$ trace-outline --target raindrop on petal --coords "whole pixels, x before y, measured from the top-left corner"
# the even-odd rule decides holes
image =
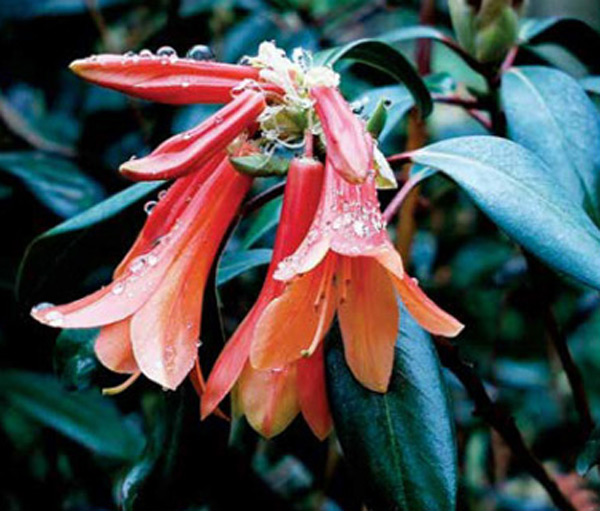
[[[215,56],[213,52],[209,46],[199,44],[194,46],[188,50],[186,54],[186,58],[199,61],[206,61],[215,60]]]

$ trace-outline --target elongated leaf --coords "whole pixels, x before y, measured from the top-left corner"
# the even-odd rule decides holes
[[[582,451],[577,458],[576,468],[580,475],[584,475],[600,463],[600,428],[595,428],[586,443]]]
[[[241,249],[247,249],[251,247],[278,224],[283,201],[281,197],[277,197],[260,208],[256,214],[248,219],[251,223],[241,242]]]
[[[555,177],[575,201],[586,206],[594,216],[600,213],[598,197],[600,174],[600,124],[594,106],[580,85],[572,78],[559,70],[543,67],[522,67],[509,70],[504,76],[502,83],[502,100],[506,114],[510,138],[535,153],[545,161]]]
[[[600,288],[600,265],[597,260],[600,249],[600,232],[582,208],[564,193],[563,185],[553,177],[551,169],[536,155],[516,143],[496,137],[479,136],[457,138],[436,143],[411,153],[411,160],[439,170],[452,178],[491,219],[513,239],[554,269],[591,286]]]
[[[137,429],[123,418],[109,399],[103,397],[97,392],[72,393],[65,390],[56,379],[45,375],[13,370],[0,373],[0,399],[42,424],[55,429],[70,438],[82,444],[100,455],[121,460],[130,460],[138,456],[143,447],[142,437]]]
[[[407,58],[400,52],[384,42],[373,39],[362,39],[343,46],[334,48],[315,55],[315,60],[317,64],[333,66],[338,62],[344,60],[352,60],[372,67],[390,76],[406,86],[414,98],[415,102],[424,117],[431,113],[433,106],[431,97],[423,81]]]
[[[456,448],[453,421],[441,368],[429,335],[419,327],[403,306],[400,323],[401,329],[396,348],[393,375],[387,394],[378,394],[366,389],[354,379],[346,364],[341,343],[337,339],[327,353],[328,390],[336,431],[344,453],[350,465],[357,473],[357,480],[364,482],[368,500],[375,511],[452,510],[456,505],[457,477]]]
[[[579,82],[582,87],[589,93],[600,95],[600,76],[592,76],[581,79]]]
[[[85,1],[77,0],[22,0],[18,2],[2,2],[0,5],[0,22],[5,18],[12,18],[21,19],[42,16],[68,15],[88,12],[88,7]],[[103,8],[124,3],[128,0],[98,0],[97,8]]]
[[[0,154],[0,169],[20,179],[29,190],[48,208],[61,217],[70,217],[87,209],[102,199],[104,194],[101,186],[92,179],[84,174],[79,168],[67,160],[35,152],[23,151],[25,152],[6,152]]]
[[[233,165],[238,171],[251,176],[256,177],[281,176],[286,174],[290,163],[287,159],[275,156],[271,156],[260,153],[246,156],[231,157],[230,160]]]
[[[63,329],[57,338],[54,350],[54,367],[55,371],[59,376],[62,383],[68,387],[80,390],[85,389],[90,387],[92,374],[99,368],[99,363],[94,351],[94,343],[99,333],[99,329]]]
[[[44,282],[44,275],[50,275],[52,271],[71,250],[80,242],[83,237],[108,220],[113,218],[120,214],[164,184],[162,181],[138,183],[97,204],[84,212],[64,222],[35,238],[28,247],[19,268],[16,287],[18,296],[23,299],[36,289],[42,286]]]
[[[581,62],[586,65],[591,72],[597,73],[600,69],[597,53],[597,49],[600,45],[600,34],[585,22],[579,19],[554,17],[555,18],[532,19],[526,20],[522,25],[519,37],[522,43],[528,45],[551,44],[560,46],[569,52]]]
[[[217,275],[217,285],[220,286],[241,274],[255,267],[267,264],[270,262],[272,255],[272,250],[268,249],[251,249],[253,250],[228,252],[223,255],[219,267]]]

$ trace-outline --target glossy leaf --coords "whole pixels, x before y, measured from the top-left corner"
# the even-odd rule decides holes
[[[458,137],[457,138],[436,143],[411,153],[411,161],[437,169],[451,177],[494,222],[518,243],[556,270],[593,287],[600,288],[600,266],[597,262],[597,255],[600,251],[600,232],[582,208],[564,193],[563,185],[553,177],[551,169],[535,154],[515,143],[501,138],[484,136]]]
[[[405,84],[410,92],[423,116],[427,116],[431,113],[433,106],[431,97],[423,81],[407,58],[400,52],[384,42],[373,39],[364,39],[354,41],[343,46],[334,48],[315,55],[315,62],[321,65],[335,66],[337,62],[344,60],[351,60],[374,68],[390,76],[399,82]]]
[[[545,161],[555,178],[570,194],[574,201],[585,205],[595,215],[600,213],[598,193],[600,182],[600,123],[594,106],[580,85],[572,78],[559,70],[543,67],[521,67],[510,69],[504,76],[502,82],[502,100],[507,120],[509,138],[532,151]]]
[[[272,250],[268,249],[250,249],[252,250],[228,252],[224,254],[221,260],[217,274],[217,279],[216,281],[218,286],[222,285],[245,272],[255,267],[268,264],[272,256]]]
[[[4,2],[0,3],[0,22],[5,18],[16,19],[23,19],[42,16],[70,15],[84,13],[88,12],[88,5],[80,0],[22,0],[18,2]],[[125,3],[128,0],[98,0],[97,8],[103,8]]]
[[[393,374],[388,392],[384,394],[370,392],[355,380],[347,366],[340,341],[336,339],[327,354],[328,389],[336,431],[344,453],[359,482],[363,482],[367,500],[375,511],[395,509],[401,511],[454,509],[456,505],[457,479],[457,460],[453,420],[442,371],[430,336],[418,326],[403,306],[400,320],[401,330],[396,347]]]
[[[164,184],[162,181],[135,184],[99,203],[82,213],[64,222],[35,238],[28,247],[20,265],[17,277],[17,293],[22,299],[43,284],[42,275],[51,273],[53,268],[60,263],[61,259],[87,234],[108,220],[115,217],[138,202]]]
[[[0,373],[0,399],[45,426],[55,429],[64,435],[85,446],[100,455],[120,460],[129,460],[138,456],[143,447],[143,441],[139,431],[123,418],[112,402],[98,393],[89,391],[74,393],[66,391],[57,380],[49,376],[13,370]]]
[[[87,209],[102,199],[104,194],[101,186],[85,174],[76,166],[68,160],[36,152],[23,151],[25,152],[5,152],[0,154],[0,171],[4,171],[20,179],[24,184],[37,198],[41,202],[56,214],[62,217],[70,217]]]
[[[550,44],[562,47],[573,55],[591,71],[597,73],[600,69],[600,65],[597,55],[597,49],[600,44],[600,33],[584,21],[579,19],[554,17],[553,18],[531,19],[525,21],[521,28],[519,38],[523,44],[530,45]]]
[[[577,460],[576,464],[576,468],[580,475],[584,475],[600,463],[600,428],[596,428],[591,434]]]
[[[282,197],[277,197],[260,208],[259,211],[248,219],[250,225],[241,242],[241,248],[246,249],[251,247],[278,224],[282,206]]]
[[[95,371],[99,369],[99,363],[94,351],[94,342],[98,335],[99,330],[95,329],[64,329],[57,337],[54,349],[54,365],[55,371],[60,377],[62,383],[68,387],[72,387],[76,389],[85,389],[90,387],[92,375]]]

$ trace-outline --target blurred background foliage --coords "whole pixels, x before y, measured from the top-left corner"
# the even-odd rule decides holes
[[[67,70],[70,60],[91,54],[173,46],[180,54],[195,44],[209,44],[219,60],[234,62],[266,40],[276,40],[281,47],[317,50],[362,37],[374,37],[419,22],[420,1],[307,0],[0,0],[0,215],[3,233],[0,269],[0,509],[10,511],[37,509],[54,510],[225,510],[238,509],[360,511],[362,499],[334,439],[319,444],[300,420],[275,440],[263,441],[241,421],[233,427],[217,417],[199,423],[197,398],[188,382],[176,393],[164,392],[142,379],[124,394],[103,398],[98,390],[121,382],[99,366],[93,355],[94,332],[57,332],[35,324],[28,316],[30,305],[48,299],[58,303],[77,298],[105,282],[144,221],[143,201],[155,198],[156,190],[148,190],[134,206],[89,232],[83,230],[38,239],[21,274],[17,271],[28,244],[38,235],[128,186],[115,169],[133,154],[144,154],[172,133],[190,128],[213,110],[206,106],[171,107],[138,101],[82,82]],[[430,293],[469,326],[460,339],[461,349],[485,379],[491,393],[512,412],[533,450],[557,475],[572,466],[584,439],[575,434],[577,421],[567,381],[545,336],[537,301],[526,274],[525,257],[448,181],[438,176],[427,183],[416,211],[417,230],[411,250],[412,272]],[[553,509],[541,489],[522,472],[500,439],[472,413],[472,406],[459,384],[450,377],[459,440],[460,510],[540,511]],[[265,272],[264,264],[241,274],[244,264],[234,256],[237,249],[251,250],[255,261],[268,262],[279,202],[275,201],[242,222],[229,243],[218,274],[225,333],[230,334],[251,305]],[[547,291],[582,372],[596,418],[600,415],[600,351],[597,346],[600,320],[599,293],[554,283]],[[386,79],[355,65],[342,84],[348,99],[364,98],[373,88],[393,101],[382,146],[389,153],[405,149],[407,96]],[[433,46],[431,88],[456,89],[456,79],[477,87],[478,77],[442,45]],[[430,140],[481,133],[481,127],[456,107],[438,104],[426,127]],[[528,15],[574,15],[600,26],[600,3],[595,0],[533,0]],[[214,320],[218,300],[208,293],[201,358],[208,370],[222,343],[220,328]],[[433,18],[437,26],[450,29],[446,2],[440,1]],[[578,73],[567,55],[557,55],[573,73]],[[405,53],[412,58],[416,48],[406,43]],[[393,192],[383,192],[381,201],[388,202]]]

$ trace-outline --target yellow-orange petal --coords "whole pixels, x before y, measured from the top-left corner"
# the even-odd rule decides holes
[[[394,284],[405,306],[416,321],[426,330],[433,334],[448,337],[453,337],[459,334],[464,327],[462,323],[436,305],[420,288],[414,280],[405,274],[403,278],[393,277]]]
[[[376,260],[368,257],[349,258],[350,268],[350,282],[338,282],[338,295],[344,298],[338,306],[338,315],[343,338],[346,361],[355,377],[366,387],[377,392],[386,392],[393,367],[394,349],[398,328],[399,312],[392,281],[387,272]]]
[[[121,321],[102,327],[94,345],[96,356],[104,366],[113,371],[119,373],[135,373],[139,370],[133,354],[130,333],[130,317]]]
[[[280,370],[258,371],[247,364],[238,383],[237,403],[241,408],[251,426],[264,437],[271,438],[282,432],[292,421],[299,412],[295,365],[290,365]]]
[[[328,402],[325,380],[324,351],[322,342],[311,357],[298,360],[297,365],[297,372],[298,392],[300,408],[303,416],[312,431],[320,440],[324,440],[330,433],[333,425]]]
[[[314,350],[326,333],[331,323],[335,309],[335,299],[333,289],[333,273],[336,262],[336,256],[330,253],[317,268],[289,283],[284,292],[267,306],[257,322],[250,353],[250,362],[255,369],[278,369],[302,357],[306,350]]]
[[[206,263],[198,261],[199,269],[189,268],[194,264],[191,258],[194,254],[190,254],[183,260],[175,262],[161,285],[144,306],[131,319],[131,330],[133,351],[141,371],[150,379],[169,389],[175,389],[179,385],[192,369],[197,356],[199,333],[199,325],[206,272]]]

